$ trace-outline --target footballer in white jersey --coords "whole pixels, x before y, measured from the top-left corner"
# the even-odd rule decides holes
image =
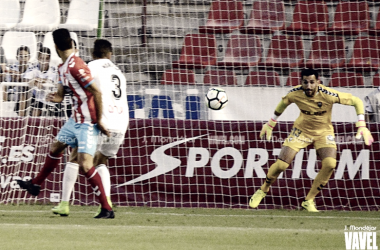
[[[98,150],[104,155],[110,157],[115,156],[120,146],[124,140],[124,135],[127,129],[129,122],[129,114],[126,91],[126,79],[120,70],[111,60],[102,58],[91,61],[88,65],[96,83],[102,95],[103,104],[102,123],[109,129],[111,136],[109,137],[105,136],[99,141]]]

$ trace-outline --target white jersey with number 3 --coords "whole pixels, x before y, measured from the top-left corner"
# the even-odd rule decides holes
[[[124,132],[126,131],[129,123],[129,114],[126,89],[126,80],[119,68],[108,59],[97,59],[87,64],[95,81],[102,94],[103,111],[101,120],[103,124],[108,130]]]

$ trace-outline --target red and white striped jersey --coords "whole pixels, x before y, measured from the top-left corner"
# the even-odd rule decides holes
[[[65,63],[60,65],[58,69],[59,73],[59,83],[70,88],[72,92],[72,98],[73,108],[72,117],[76,123],[97,123],[97,119],[96,110],[95,104],[93,96],[87,89],[94,81],[90,70],[86,64],[81,58],[76,56],[73,52],[68,58]]]

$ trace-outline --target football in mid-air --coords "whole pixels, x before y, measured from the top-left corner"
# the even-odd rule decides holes
[[[228,98],[226,93],[223,89],[215,87],[213,87],[209,89],[205,97],[206,106],[211,109],[214,110],[220,110],[224,108],[227,104],[228,102]]]

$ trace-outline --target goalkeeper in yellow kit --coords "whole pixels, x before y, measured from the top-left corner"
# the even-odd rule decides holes
[[[329,88],[322,85],[318,79],[318,72],[312,69],[304,69],[301,73],[301,85],[295,87],[284,96],[276,108],[273,117],[263,127],[260,134],[261,139],[265,136],[267,140],[271,140],[272,131],[277,122],[277,118],[281,115],[288,105],[295,103],[300,110],[300,114],[294,123],[293,127],[288,137],[283,144],[283,146],[276,162],[270,166],[265,182],[255,193],[251,198],[249,202],[249,207],[256,208],[269,190],[271,185],[275,182],[277,178],[290,164],[299,150],[313,144],[322,163],[322,167],[315,179],[310,190],[302,204],[302,208],[310,212],[320,212],[315,208],[314,198],[327,183],[336,166],[336,145],[334,137],[334,130],[331,121],[332,106],[336,103],[354,106],[358,117],[358,122],[355,124],[358,129],[356,137],[358,140],[363,136],[366,145],[371,145],[373,141],[373,137],[367,128],[364,119],[364,108],[363,103],[360,98],[356,97],[349,93],[343,93]]]

